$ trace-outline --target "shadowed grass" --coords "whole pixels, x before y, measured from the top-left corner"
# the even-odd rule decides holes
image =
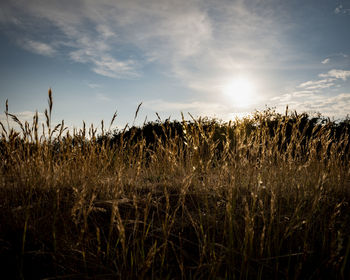
[[[6,116],[19,124],[21,133],[3,124],[0,148],[1,157],[0,206],[0,263],[4,272],[17,279],[140,279],[347,279],[350,275],[349,250],[350,215],[349,124],[348,119],[338,124],[320,117],[310,118],[307,114],[288,113],[281,115],[270,110],[258,112],[247,118],[227,123],[203,118],[190,121],[149,123],[140,128],[134,127],[113,133],[103,130],[99,136],[93,126],[69,133],[62,123],[51,129],[52,94],[49,90],[49,110],[45,112],[46,122],[39,133],[38,113],[34,116],[32,124],[22,123],[10,113],[6,102]]]

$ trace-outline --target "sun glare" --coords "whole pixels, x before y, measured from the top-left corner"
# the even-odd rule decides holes
[[[253,103],[255,96],[255,88],[254,84],[250,79],[243,77],[238,77],[228,81],[223,87],[223,94],[229,98],[230,102],[233,102],[235,106],[240,107],[247,107]]]

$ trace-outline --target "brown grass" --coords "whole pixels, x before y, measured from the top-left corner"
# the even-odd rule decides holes
[[[113,138],[104,129],[99,136],[93,126],[69,134],[63,123],[51,128],[52,94],[49,90],[49,111],[45,111],[46,123],[40,127],[36,113],[32,124],[22,123],[6,109],[6,115],[20,125],[21,133],[2,123],[1,151],[0,212],[0,265],[10,278],[28,279],[282,279],[349,279],[350,275],[350,210],[349,128],[347,121],[340,127],[330,121],[316,122],[304,114],[288,113],[282,116],[272,111],[258,112],[248,118],[225,123],[207,119],[194,119],[190,122],[182,120],[180,133],[174,133],[170,122],[159,123],[163,132],[162,137],[156,134],[151,145],[146,136],[126,129]]]

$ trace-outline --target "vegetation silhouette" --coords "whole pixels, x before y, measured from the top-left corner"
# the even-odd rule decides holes
[[[286,111],[283,115],[269,109],[229,122],[206,118],[177,121],[166,120],[146,123],[142,126],[98,133],[93,126],[69,132],[62,123],[51,128],[52,94],[50,90],[46,122],[41,127],[36,113],[32,124],[22,123],[6,109],[5,114],[19,125],[20,132],[1,123],[0,154],[0,262],[3,275],[10,279],[52,279],[59,278],[82,279],[243,279],[350,279],[350,226],[349,117],[337,123],[319,115],[313,116]],[[39,126],[45,132],[40,135]]]

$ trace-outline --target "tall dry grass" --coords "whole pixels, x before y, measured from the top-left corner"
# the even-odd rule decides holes
[[[1,149],[0,214],[0,263],[2,274],[8,274],[11,279],[220,279],[349,279],[350,273],[350,212],[349,123],[344,121],[341,126],[320,117],[311,118],[304,114],[288,113],[281,115],[270,110],[255,113],[250,117],[226,123],[204,118],[176,123],[168,121],[151,124],[147,128],[154,127],[153,133],[147,135],[145,129],[135,127],[116,132],[84,127],[71,133],[61,124],[51,128],[52,94],[50,89],[46,124],[40,125],[36,113],[32,123],[21,123],[16,116],[10,114],[6,103],[6,116],[19,124],[20,132],[2,123]]]

